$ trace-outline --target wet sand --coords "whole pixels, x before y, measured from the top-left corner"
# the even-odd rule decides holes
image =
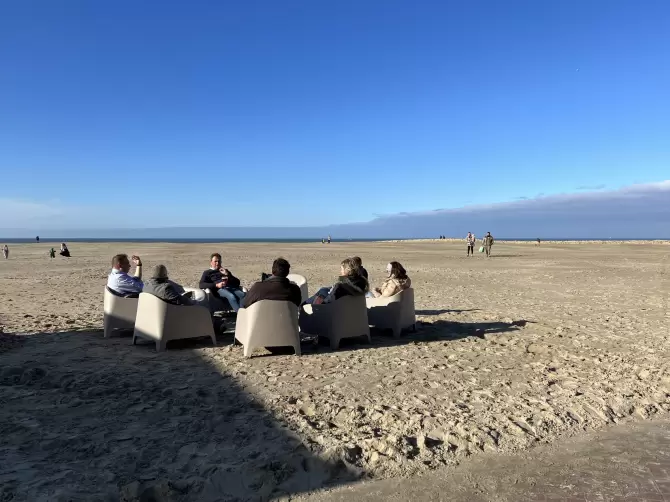
[[[398,242],[355,244],[73,244],[71,260],[47,258],[48,245],[14,245],[9,260],[0,261],[0,362],[0,487],[17,500],[137,500],[151,495],[157,500],[233,500],[286,496],[363,477],[378,479],[411,476],[463,462],[472,455],[518,451],[612,424],[663,416],[670,410],[670,332],[668,260],[670,245],[658,244],[495,244],[492,258],[465,258],[465,245],[451,242]],[[224,262],[247,286],[269,270],[273,258],[280,255],[292,262],[294,272],[307,276],[311,292],[334,281],[342,257],[359,254],[368,270],[373,286],[381,283],[387,261],[398,260],[408,269],[415,291],[419,330],[397,341],[383,333],[374,333],[372,346],[355,339],[334,352],[325,346],[307,346],[302,357],[283,355],[243,359],[241,347],[230,348],[231,334],[220,336],[216,349],[208,339],[170,344],[166,353],[156,354],[149,343],[133,347],[127,336],[102,339],[102,295],[111,256],[118,252],[141,255],[147,272],[158,262],[167,265],[172,279],[186,286],[195,285],[212,251],[222,252]]]

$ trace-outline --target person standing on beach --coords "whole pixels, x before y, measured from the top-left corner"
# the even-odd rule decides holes
[[[483,245],[485,249],[486,254],[487,258],[491,256],[491,248],[494,242],[494,239],[489,231],[487,233],[483,240]]]
[[[49,255],[51,259],[54,259],[56,255],[55,249],[52,247],[49,252]]]
[[[8,259],[9,253],[9,249],[7,245],[5,244],[3,248],[3,254],[5,259]]]
[[[476,241],[476,239],[475,235],[470,232],[468,232],[468,234],[466,238],[467,246],[467,255],[469,257],[471,253],[473,257],[474,255],[474,249]]]

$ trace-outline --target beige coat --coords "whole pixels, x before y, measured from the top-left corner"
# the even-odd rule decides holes
[[[393,296],[403,290],[407,289],[411,287],[411,282],[410,278],[400,279],[393,277],[391,277],[386,280],[378,291],[375,291],[375,296],[389,297]]]

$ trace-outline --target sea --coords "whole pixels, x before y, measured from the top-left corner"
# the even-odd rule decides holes
[[[321,242],[321,238],[282,239],[272,238],[243,238],[237,239],[215,238],[124,238],[107,237],[109,238],[40,238],[39,243],[91,243],[120,242],[147,243],[308,243]],[[544,242],[573,241],[577,242],[586,241],[604,241],[608,240],[625,241],[642,241],[663,240],[658,238],[613,238],[609,237],[603,238],[593,237],[588,239],[570,238],[562,238],[540,239]],[[384,238],[367,239],[363,238],[341,239],[333,239],[332,243],[359,242],[377,242],[422,239],[439,239],[431,237],[416,238],[402,237]],[[36,243],[35,238],[0,238],[0,244]],[[536,242],[537,238],[496,238],[496,242],[519,241]]]

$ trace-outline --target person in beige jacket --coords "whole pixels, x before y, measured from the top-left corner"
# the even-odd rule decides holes
[[[407,289],[411,287],[411,281],[402,265],[396,261],[392,261],[387,266],[387,271],[389,275],[380,288],[376,288],[368,294],[371,297],[391,297],[403,290]]]

